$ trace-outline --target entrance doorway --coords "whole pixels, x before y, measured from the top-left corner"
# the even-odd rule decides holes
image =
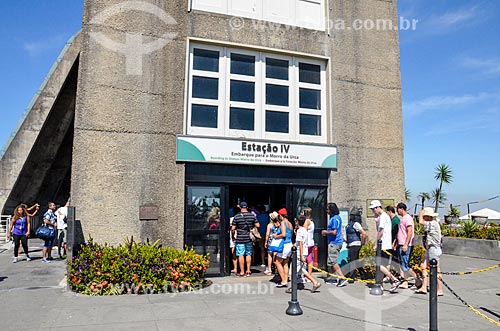
[[[220,276],[229,275],[232,268],[232,257],[229,245],[230,231],[229,221],[236,211],[235,206],[242,201],[256,209],[265,209],[265,212],[276,211],[283,207],[287,209],[291,221],[297,216],[303,207],[311,207],[313,211],[313,218],[315,222],[315,240],[320,250],[327,250],[320,233],[322,229],[326,228],[326,216],[325,211],[329,172],[323,169],[313,169],[266,167],[264,172],[262,167],[218,165],[214,164],[186,164],[185,213],[185,232],[184,243],[189,247],[193,247],[198,254],[210,254],[210,264],[206,274],[212,276]],[[319,253],[319,266],[326,264],[326,256]],[[254,261],[260,263],[260,253]]]

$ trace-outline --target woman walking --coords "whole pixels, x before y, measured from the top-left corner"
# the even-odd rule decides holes
[[[279,218],[281,223],[280,230],[281,233],[273,235],[274,239],[283,238],[284,240],[283,252],[276,254],[275,264],[281,279],[281,283],[275,287],[282,288],[286,288],[288,280],[288,264],[291,253],[292,243],[292,238],[293,226],[288,219],[287,209],[283,208],[278,211]]]
[[[438,263],[437,268],[440,275],[440,267],[439,258],[442,253],[441,246],[441,231],[440,226],[436,219],[438,215],[432,207],[424,207],[419,214],[419,223],[425,227],[426,235],[426,243],[425,245],[426,249],[425,258],[421,265],[423,281],[422,286],[416,293],[423,294],[427,294],[428,275],[427,268],[430,264],[430,260],[436,259]],[[443,292],[442,283],[439,276],[438,281],[437,296],[443,296]]]
[[[11,233],[14,240],[14,256],[12,262],[15,263],[18,261],[18,256],[20,244],[21,242],[27,261],[31,261],[29,255],[27,239],[30,233],[30,224],[29,217],[25,208],[18,206],[15,211],[8,230],[7,237],[9,240]]]

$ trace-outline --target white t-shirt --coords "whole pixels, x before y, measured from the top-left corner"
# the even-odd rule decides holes
[[[59,230],[66,229],[67,227],[67,223],[65,222],[65,218],[67,218],[68,210],[68,208],[63,206],[56,210],[55,214],[57,218],[57,229]]]
[[[310,224],[307,229],[308,236],[307,245],[306,247],[310,247],[315,245],[314,238],[314,233],[315,225],[311,218],[310,223]]]
[[[382,238],[382,247],[380,247],[384,250],[387,250],[392,249],[392,225],[390,216],[386,213],[384,212],[379,216],[378,221],[378,227],[377,231],[380,232],[382,228],[383,229],[384,229]]]
[[[299,227],[296,234],[296,240],[298,252],[299,255],[300,253],[300,246],[299,242],[303,242],[303,250],[302,254],[303,256],[307,256],[308,254],[308,248],[307,250],[308,244],[308,235],[307,230],[303,227]]]

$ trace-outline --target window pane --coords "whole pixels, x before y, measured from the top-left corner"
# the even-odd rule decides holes
[[[196,98],[213,99],[218,100],[218,78],[210,78],[195,76],[193,76],[193,86],[192,97]]]
[[[252,109],[237,108],[231,107],[230,110],[230,129],[244,130],[248,130],[253,131],[254,129],[254,110]]]
[[[289,131],[289,114],[286,112],[266,111],[266,132],[273,132],[288,133]]]
[[[193,104],[191,114],[191,126],[198,127],[217,128],[217,119],[218,113],[217,115],[218,108],[217,106],[213,106]]]
[[[289,105],[289,99],[288,86],[283,86],[270,84],[266,84],[266,104],[270,105],[287,106]]]
[[[193,68],[196,70],[202,70],[206,71],[219,72],[219,51],[214,51],[194,48],[194,53]]]
[[[254,103],[255,99],[255,83],[243,81],[231,80],[230,85],[230,101],[238,101],[243,102]]]
[[[316,65],[304,63],[299,63],[299,81],[302,82],[316,84],[320,84],[320,69],[321,69],[319,65]]]
[[[321,108],[321,91],[319,90],[300,88],[299,95],[299,108],[315,109],[320,110]]]
[[[289,74],[289,65],[287,60],[283,60],[268,58],[266,58],[266,77],[269,78],[279,79],[284,80],[288,80]]]
[[[255,57],[253,56],[231,53],[231,71],[230,69],[231,74],[237,74],[251,76],[255,76]]]
[[[300,114],[300,134],[318,136],[322,135],[321,134],[321,116],[302,114]]]

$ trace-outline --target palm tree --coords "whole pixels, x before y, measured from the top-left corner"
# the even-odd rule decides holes
[[[445,201],[447,200],[445,192],[441,192],[438,187],[432,191],[431,192],[431,201],[437,205],[438,206],[444,204]],[[436,212],[438,212],[438,209],[435,209]]]
[[[411,196],[411,191],[409,189],[405,188],[405,201],[408,202],[410,200]]]
[[[435,169],[435,176],[434,178],[439,181],[439,188],[437,192],[438,196],[436,196],[435,205],[435,211],[437,212],[439,205],[440,199],[439,195],[441,194],[442,190],[443,183],[449,184],[453,181],[453,177],[451,168],[447,165],[443,163],[443,164],[438,165]]]
[[[430,197],[429,193],[424,192],[420,192],[418,196],[416,197],[421,199],[421,209],[423,209],[425,205],[425,201],[431,199],[431,195]]]

